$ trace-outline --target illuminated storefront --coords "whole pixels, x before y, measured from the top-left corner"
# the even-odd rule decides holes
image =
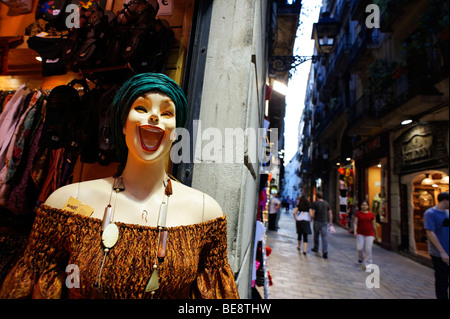
[[[419,257],[429,259],[429,255],[427,251],[427,237],[424,229],[423,216],[424,212],[437,203],[437,195],[441,192],[449,190],[448,173],[448,122],[431,122],[417,124],[400,135],[394,142],[394,173],[399,175],[400,219],[400,249]]]
[[[364,200],[368,201],[370,209],[375,214],[377,229],[378,241],[383,248],[391,249],[391,238],[390,195],[389,159],[389,146],[388,134],[383,134],[367,141],[354,150],[353,155],[355,163],[355,197],[356,199],[355,208],[360,209],[359,204]]]

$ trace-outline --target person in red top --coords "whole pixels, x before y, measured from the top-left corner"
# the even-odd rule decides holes
[[[363,201],[361,204],[361,210],[356,212],[354,219],[354,234],[356,238],[356,247],[358,254],[358,262],[363,264],[364,269],[368,265],[372,263],[372,248],[374,240],[377,238],[377,233],[374,214],[369,210],[369,205],[367,201]]]

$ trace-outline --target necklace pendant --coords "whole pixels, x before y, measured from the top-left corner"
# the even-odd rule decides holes
[[[113,189],[121,191],[125,190],[125,185],[124,187],[123,178],[121,177],[115,179],[113,185]]]
[[[162,202],[160,208],[159,214],[158,217],[158,221],[157,223],[158,227],[164,227],[166,226],[167,210],[167,204],[164,202]]]
[[[164,258],[166,254],[167,232],[168,233],[167,231],[161,231],[159,235],[159,245],[157,255],[158,258]]]
[[[106,227],[110,224],[111,218],[112,208],[110,204],[107,204],[109,205],[105,208],[104,217],[103,215],[102,231],[104,231]]]
[[[116,224],[112,223],[111,223],[109,224],[108,224],[103,232],[102,237],[102,242],[105,248],[107,249],[111,249],[117,243],[119,235],[119,230]]]
[[[152,292],[158,289],[159,287],[159,277],[158,270],[155,268],[153,271],[151,276],[149,280],[145,289],[145,292]]]
[[[167,179],[167,185],[165,189],[165,195],[167,196],[171,196],[173,193],[171,181],[170,179]]]

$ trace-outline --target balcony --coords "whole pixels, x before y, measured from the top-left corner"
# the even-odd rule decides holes
[[[336,49],[335,50],[334,54],[335,64],[335,69],[339,72],[343,72],[348,66],[348,65],[350,54],[351,43],[350,42],[349,35],[345,34],[342,38],[340,38]]]
[[[324,78],[323,74],[318,74],[315,79],[315,89],[317,92],[321,92],[320,91],[324,82]]]
[[[414,1],[402,0],[388,0],[381,8],[380,27],[380,31],[386,33],[391,32],[394,30],[401,30],[406,28],[399,27],[397,26],[406,25],[413,26],[417,23],[419,14],[424,12],[429,3],[429,0],[418,0]]]
[[[369,29],[362,23],[361,29],[355,41],[351,47],[349,57],[349,65],[353,72],[363,72],[366,70],[367,66],[373,58],[373,54],[370,51],[380,46],[380,39],[377,33],[373,29]]]
[[[376,117],[376,113],[374,108],[374,104],[372,98],[369,94],[365,93],[358,100],[355,104],[351,106],[348,113],[349,133],[351,135],[359,135],[364,136],[371,135],[373,131],[381,127],[381,121]]]
[[[384,130],[396,126],[403,119],[409,117],[415,117],[419,116],[445,100],[444,93],[439,92],[436,86],[442,88],[446,82],[448,92],[448,58],[444,58],[440,49],[440,43],[438,43],[429,49],[426,56],[422,56],[416,63],[412,64],[407,68],[396,68],[391,75],[381,82],[385,83],[375,90],[367,90],[355,104],[351,106],[348,115],[349,130],[351,135],[355,134],[368,136],[378,134]]]
[[[338,84],[339,74],[335,69],[335,59],[331,58],[328,60],[327,70],[323,84],[320,85],[320,88],[318,88],[319,92],[319,97],[320,101],[324,102],[328,100],[335,89],[337,84]]]
[[[330,54],[327,61],[328,63],[326,67],[327,71],[325,76],[323,82],[317,80],[317,84],[316,88],[320,93],[319,97],[322,102],[328,101],[333,93],[340,78],[342,73],[348,68],[348,64],[351,44],[350,46],[349,36],[346,34],[338,40],[335,48],[332,54]]]
[[[315,114],[316,121],[314,133],[314,137],[316,140],[326,138],[334,134],[335,130],[343,125],[343,121],[346,119],[344,108],[344,104],[342,103],[342,99],[333,98],[323,110],[318,109],[316,116]]]

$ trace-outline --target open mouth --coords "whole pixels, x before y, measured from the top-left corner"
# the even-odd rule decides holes
[[[144,150],[152,152],[157,150],[161,143],[164,136],[165,131],[158,127],[148,125],[144,125],[139,127],[139,131],[140,139],[142,147]]]

